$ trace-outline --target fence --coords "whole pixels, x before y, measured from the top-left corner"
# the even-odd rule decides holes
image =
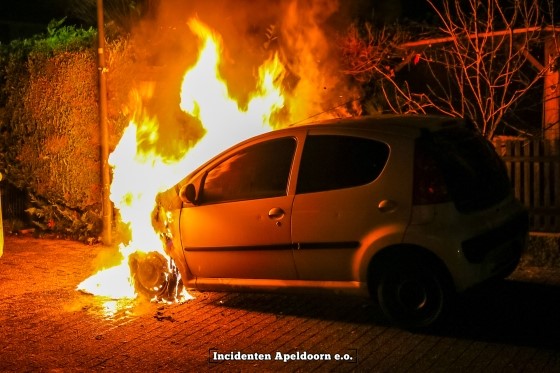
[[[528,207],[530,214],[530,226],[532,232],[539,232],[556,233],[560,232],[560,141],[533,140],[529,141],[519,140],[496,140],[494,143],[498,152],[506,164],[509,176],[513,184],[516,196]]]

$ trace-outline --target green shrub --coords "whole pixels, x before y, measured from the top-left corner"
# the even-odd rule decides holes
[[[51,232],[83,240],[99,237],[102,226],[101,199],[100,150],[98,102],[98,78],[96,32],[62,25],[62,21],[53,21],[45,34],[0,46],[0,154],[0,170],[11,184],[27,192],[29,203],[27,210],[37,230]],[[152,84],[160,79],[159,75],[168,71],[154,69],[146,55],[144,44],[136,45],[125,37],[109,41],[106,46],[109,147],[110,152],[116,147],[124,130],[137,107],[129,107],[131,89],[140,81]],[[157,112],[159,121],[171,126],[181,123],[181,132],[165,131],[160,135],[159,147],[172,154],[202,135],[202,130],[195,126],[184,125],[189,118],[179,109],[175,92],[166,81],[154,95],[157,99],[149,104],[153,116]]]

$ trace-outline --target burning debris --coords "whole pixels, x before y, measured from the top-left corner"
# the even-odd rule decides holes
[[[158,321],[167,321],[174,322],[176,321],[174,317],[169,315],[165,315],[163,307],[159,307],[154,316],[154,318]]]

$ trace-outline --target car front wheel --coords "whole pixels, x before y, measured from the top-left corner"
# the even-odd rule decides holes
[[[177,295],[181,293],[183,286],[175,267],[169,266],[168,259],[158,252],[143,253],[139,252],[135,252],[129,256],[129,266],[136,291],[140,294],[149,299],[156,300],[163,300],[172,301]]]
[[[451,293],[449,284],[439,270],[427,262],[417,259],[404,262],[393,262],[383,268],[378,278],[377,289],[377,296],[380,307],[387,318],[399,325],[409,329],[422,329],[432,327],[441,322],[448,311],[450,304]]]

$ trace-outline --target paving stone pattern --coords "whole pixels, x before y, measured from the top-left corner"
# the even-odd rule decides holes
[[[107,255],[107,248],[68,241],[6,236],[4,255],[0,260],[0,372],[197,372],[201,371],[230,372],[321,372],[326,371],[355,372],[560,372],[560,270],[531,267],[520,269],[509,279],[486,289],[470,293],[461,299],[458,310],[449,326],[436,333],[412,333],[392,326],[384,321],[368,300],[335,296],[298,296],[277,294],[191,293],[195,298],[182,304],[159,304],[136,300],[120,302],[117,312],[106,311],[115,303],[75,291],[76,285],[95,272],[99,256]]]

